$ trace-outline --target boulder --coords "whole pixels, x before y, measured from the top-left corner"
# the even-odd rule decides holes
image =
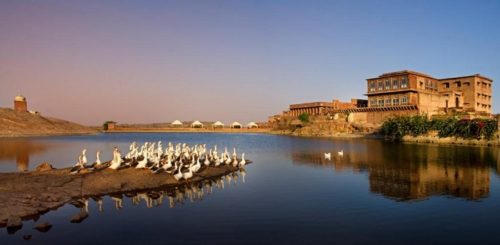
[[[45,232],[49,231],[52,227],[52,225],[50,223],[46,222],[42,223],[39,223],[33,228],[41,232]]]
[[[35,171],[40,172],[49,171],[53,169],[54,169],[51,164],[50,164],[46,162],[45,162],[43,163],[42,163],[36,167]]]
[[[80,223],[88,217],[88,214],[85,212],[81,212],[79,213],[75,215],[74,215],[70,221],[72,223]]]
[[[17,231],[21,229],[23,224],[22,223],[22,219],[18,216],[10,216],[8,219],[7,224],[7,228],[8,234],[13,234]]]

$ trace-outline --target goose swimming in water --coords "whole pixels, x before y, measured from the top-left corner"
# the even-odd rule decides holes
[[[338,156],[343,156],[344,154],[343,150],[342,150],[338,152],[337,151]]]
[[[331,154],[329,151],[328,153],[324,153],[324,156],[325,160],[331,160]]]

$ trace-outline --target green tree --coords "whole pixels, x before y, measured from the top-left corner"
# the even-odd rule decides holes
[[[309,122],[309,114],[307,113],[303,113],[299,115],[298,118],[301,122],[305,123]]]

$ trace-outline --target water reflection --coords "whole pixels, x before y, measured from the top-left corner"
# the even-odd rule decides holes
[[[67,203],[77,209],[71,216],[69,223],[79,224],[83,222],[91,216],[92,209],[88,206],[95,202],[98,213],[105,213],[105,202],[113,202],[112,207],[118,211],[133,207],[137,208],[144,207],[148,209],[166,206],[170,208],[175,208],[180,205],[182,206],[187,202],[193,203],[202,201],[207,197],[214,194],[218,190],[220,191],[229,187],[235,187],[239,184],[245,183],[246,170],[242,168],[234,172],[222,176],[210,178],[194,183],[189,183],[176,187],[167,187],[147,190],[143,190],[113,193],[101,196],[86,196],[74,198]],[[33,228],[45,233],[53,227],[49,219],[48,221],[37,225]],[[22,229],[22,226],[13,229],[8,227],[8,234],[13,234]],[[39,220],[43,214],[40,214],[33,217],[24,217],[23,220],[33,219],[35,221]],[[31,234],[29,238],[23,238],[27,240],[31,239]],[[132,206],[127,206],[128,202]]]
[[[474,200],[488,197],[490,192],[490,170],[499,171],[498,150],[489,148],[468,148],[449,146],[394,144],[378,141],[371,141],[370,143],[354,148],[343,156],[334,156],[331,161],[325,159],[322,152],[311,152],[295,150],[291,153],[294,164],[332,168],[337,172],[341,171],[350,170],[357,172],[365,170],[368,174],[370,191],[398,201],[420,200],[435,195],[443,195]]]
[[[47,150],[53,146],[52,144],[37,142],[32,139],[17,138],[15,139],[0,139],[0,163],[7,164],[15,160],[17,171],[25,171],[29,170],[30,155],[37,154],[43,152]]]

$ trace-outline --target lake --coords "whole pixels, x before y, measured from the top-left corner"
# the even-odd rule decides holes
[[[82,148],[87,148],[89,162],[93,162],[97,149],[102,151],[101,159],[110,160],[113,147],[117,146],[125,153],[131,142],[160,141],[178,143],[217,145],[221,149],[226,146],[231,152],[234,147],[254,162],[243,171],[224,178],[203,190],[182,189],[181,198],[150,202],[145,198],[124,196],[119,206],[116,197],[105,196],[100,207],[95,200],[89,199],[89,217],[80,223],[70,223],[70,218],[81,209],[69,204],[43,215],[36,221],[25,221],[22,229],[11,235],[2,227],[0,244],[57,244],[61,243],[82,244],[168,244],[289,244],[378,243],[401,244],[444,243],[487,244],[500,242],[500,234],[496,225],[500,212],[500,167],[499,148],[406,144],[364,139],[318,139],[256,134],[118,133],[86,136],[77,136],[0,139],[0,172],[32,170],[40,163],[46,161],[58,168],[74,165]],[[34,224],[47,221],[54,226],[46,233],[33,230]],[[324,160],[324,152],[332,152],[332,160]],[[342,157],[336,154],[341,150],[345,153]],[[25,241],[22,236],[29,236],[31,240]],[[225,182],[222,189],[220,181]]]

